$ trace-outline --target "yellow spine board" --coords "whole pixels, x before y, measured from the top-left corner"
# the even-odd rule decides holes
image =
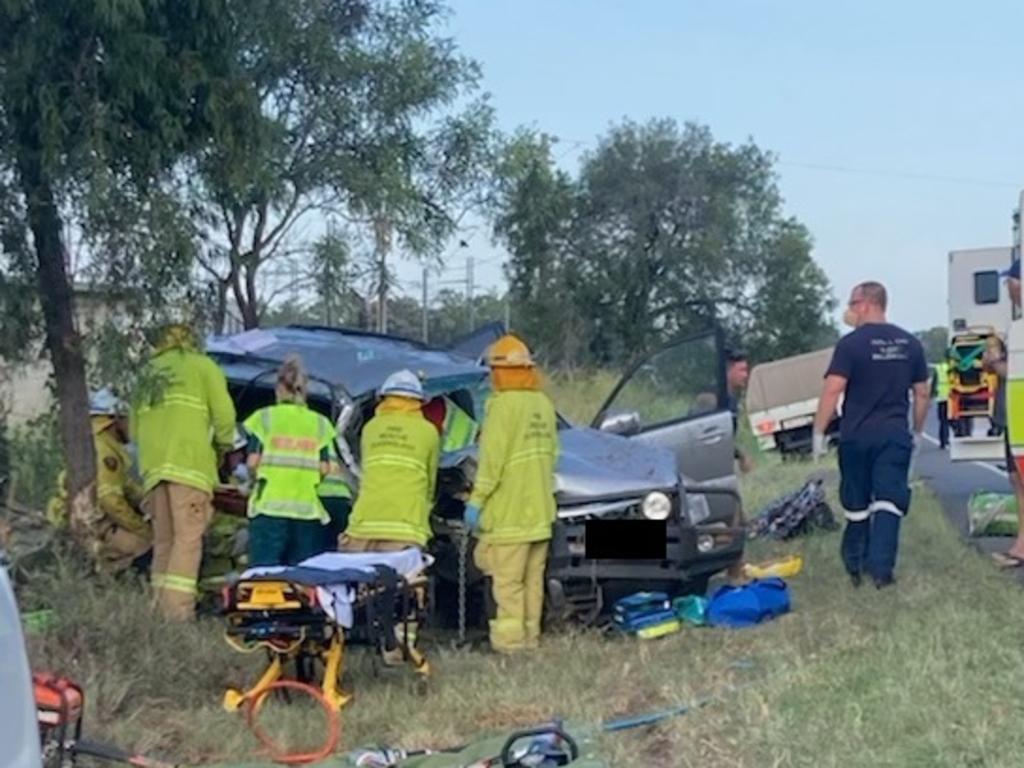
[[[653,639],[674,633],[680,631],[681,627],[681,623],[677,620],[672,620],[638,630],[636,634],[639,639]]]

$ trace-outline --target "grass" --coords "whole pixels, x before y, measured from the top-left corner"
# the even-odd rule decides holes
[[[443,646],[429,649],[436,676],[428,699],[415,696],[406,674],[373,679],[366,654],[352,654],[347,682],[358,698],[344,712],[343,748],[372,743],[415,747],[456,745],[485,732],[498,732],[560,716],[582,723],[707,699],[707,706],[656,726],[597,737],[603,755],[610,766],[1014,766],[1024,748],[1024,642],[1024,595],[1012,580],[960,542],[933,497],[920,491],[906,526],[896,588],[881,592],[849,586],[838,560],[838,535],[815,535],[785,544],[755,544],[751,558],[800,551],[807,565],[792,582],[794,613],[753,630],[692,629],[649,643],[581,631],[548,636],[537,654],[507,659]],[[29,642],[34,665],[68,674],[86,686],[88,735],[193,763],[252,759],[258,747],[237,716],[221,711],[219,702],[225,686],[254,680],[263,658],[236,654],[222,642],[220,622],[208,619],[192,627],[167,626],[154,619],[138,584],[88,580],[68,566],[37,576],[21,591],[24,604],[55,608],[57,624]],[[801,483],[810,467],[763,456],[742,485],[749,512]],[[279,707],[267,715],[298,740],[314,737],[320,723],[303,709]],[[551,382],[564,411],[586,403],[579,391],[598,391],[603,382],[591,379]]]
[[[556,372],[546,379],[544,387],[556,404],[560,413],[575,424],[588,425],[592,422],[598,410],[604,403],[621,377],[620,374],[608,371],[595,371],[591,372]]]
[[[447,647],[431,649],[437,679],[428,699],[417,698],[405,675],[373,680],[365,655],[354,658],[348,679],[358,698],[344,713],[344,746],[379,742],[413,747],[455,745],[483,731],[507,729],[561,715],[583,723],[708,698],[706,708],[658,726],[599,739],[610,765],[823,766],[1010,766],[1024,748],[1024,682],[1017,673],[1024,663],[1024,593],[958,540],[932,497],[922,492],[908,521],[896,590],[851,589],[838,565],[836,534],[815,536],[784,545],[756,546],[754,556],[799,550],[806,558],[805,572],[793,580],[794,613],[752,631],[693,629],[649,644],[582,631],[548,637],[540,653],[510,660]],[[71,569],[36,578],[27,589],[32,602],[56,608],[57,626],[29,642],[36,666],[60,670],[83,682],[89,694],[88,727],[93,736],[192,761],[243,760],[257,747],[238,719],[218,708],[224,686],[252,680],[263,660],[234,653],[221,641],[219,622],[210,619],[192,627],[168,627],[152,618],[143,593],[133,584],[84,581]],[[809,468],[762,459],[760,469],[745,483],[750,510],[801,481]],[[275,712],[280,728],[311,736],[317,724],[302,712]]]

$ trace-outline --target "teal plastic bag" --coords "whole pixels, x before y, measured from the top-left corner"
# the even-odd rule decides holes
[[[673,609],[679,619],[693,626],[702,626],[707,624],[706,614],[709,601],[706,597],[698,595],[689,595],[672,600]]]

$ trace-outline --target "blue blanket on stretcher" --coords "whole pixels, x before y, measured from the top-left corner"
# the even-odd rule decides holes
[[[348,553],[332,552],[318,555],[303,561],[296,566],[251,568],[242,574],[241,580],[281,580],[316,588],[318,600],[329,617],[340,626],[347,628],[352,627],[354,620],[353,604],[356,598],[356,588],[361,584],[378,583],[381,578],[381,569],[389,569],[400,576],[405,577],[423,571],[433,560],[414,547],[396,552],[366,553]]]

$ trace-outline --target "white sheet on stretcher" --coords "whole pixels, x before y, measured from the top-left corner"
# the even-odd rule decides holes
[[[398,552],[358,553],[327,552],[304,560],[297,566],[329,571],[358,570],[368,572],[374,572],[374,566],[383,565],[391,568],[402,576],[418,572],[431,564],[434,559],[415,548],[409,548]],[[336,584],[317,587],[318,599],[326,614],[337,624],[345,628],[352,627],[354,620],[353,604],[356,598],[356,590],[350,582],[340,581]],[[283,566],[250,568],[241,575],[243,579],[247,577],[285,573],[290,568]]]

